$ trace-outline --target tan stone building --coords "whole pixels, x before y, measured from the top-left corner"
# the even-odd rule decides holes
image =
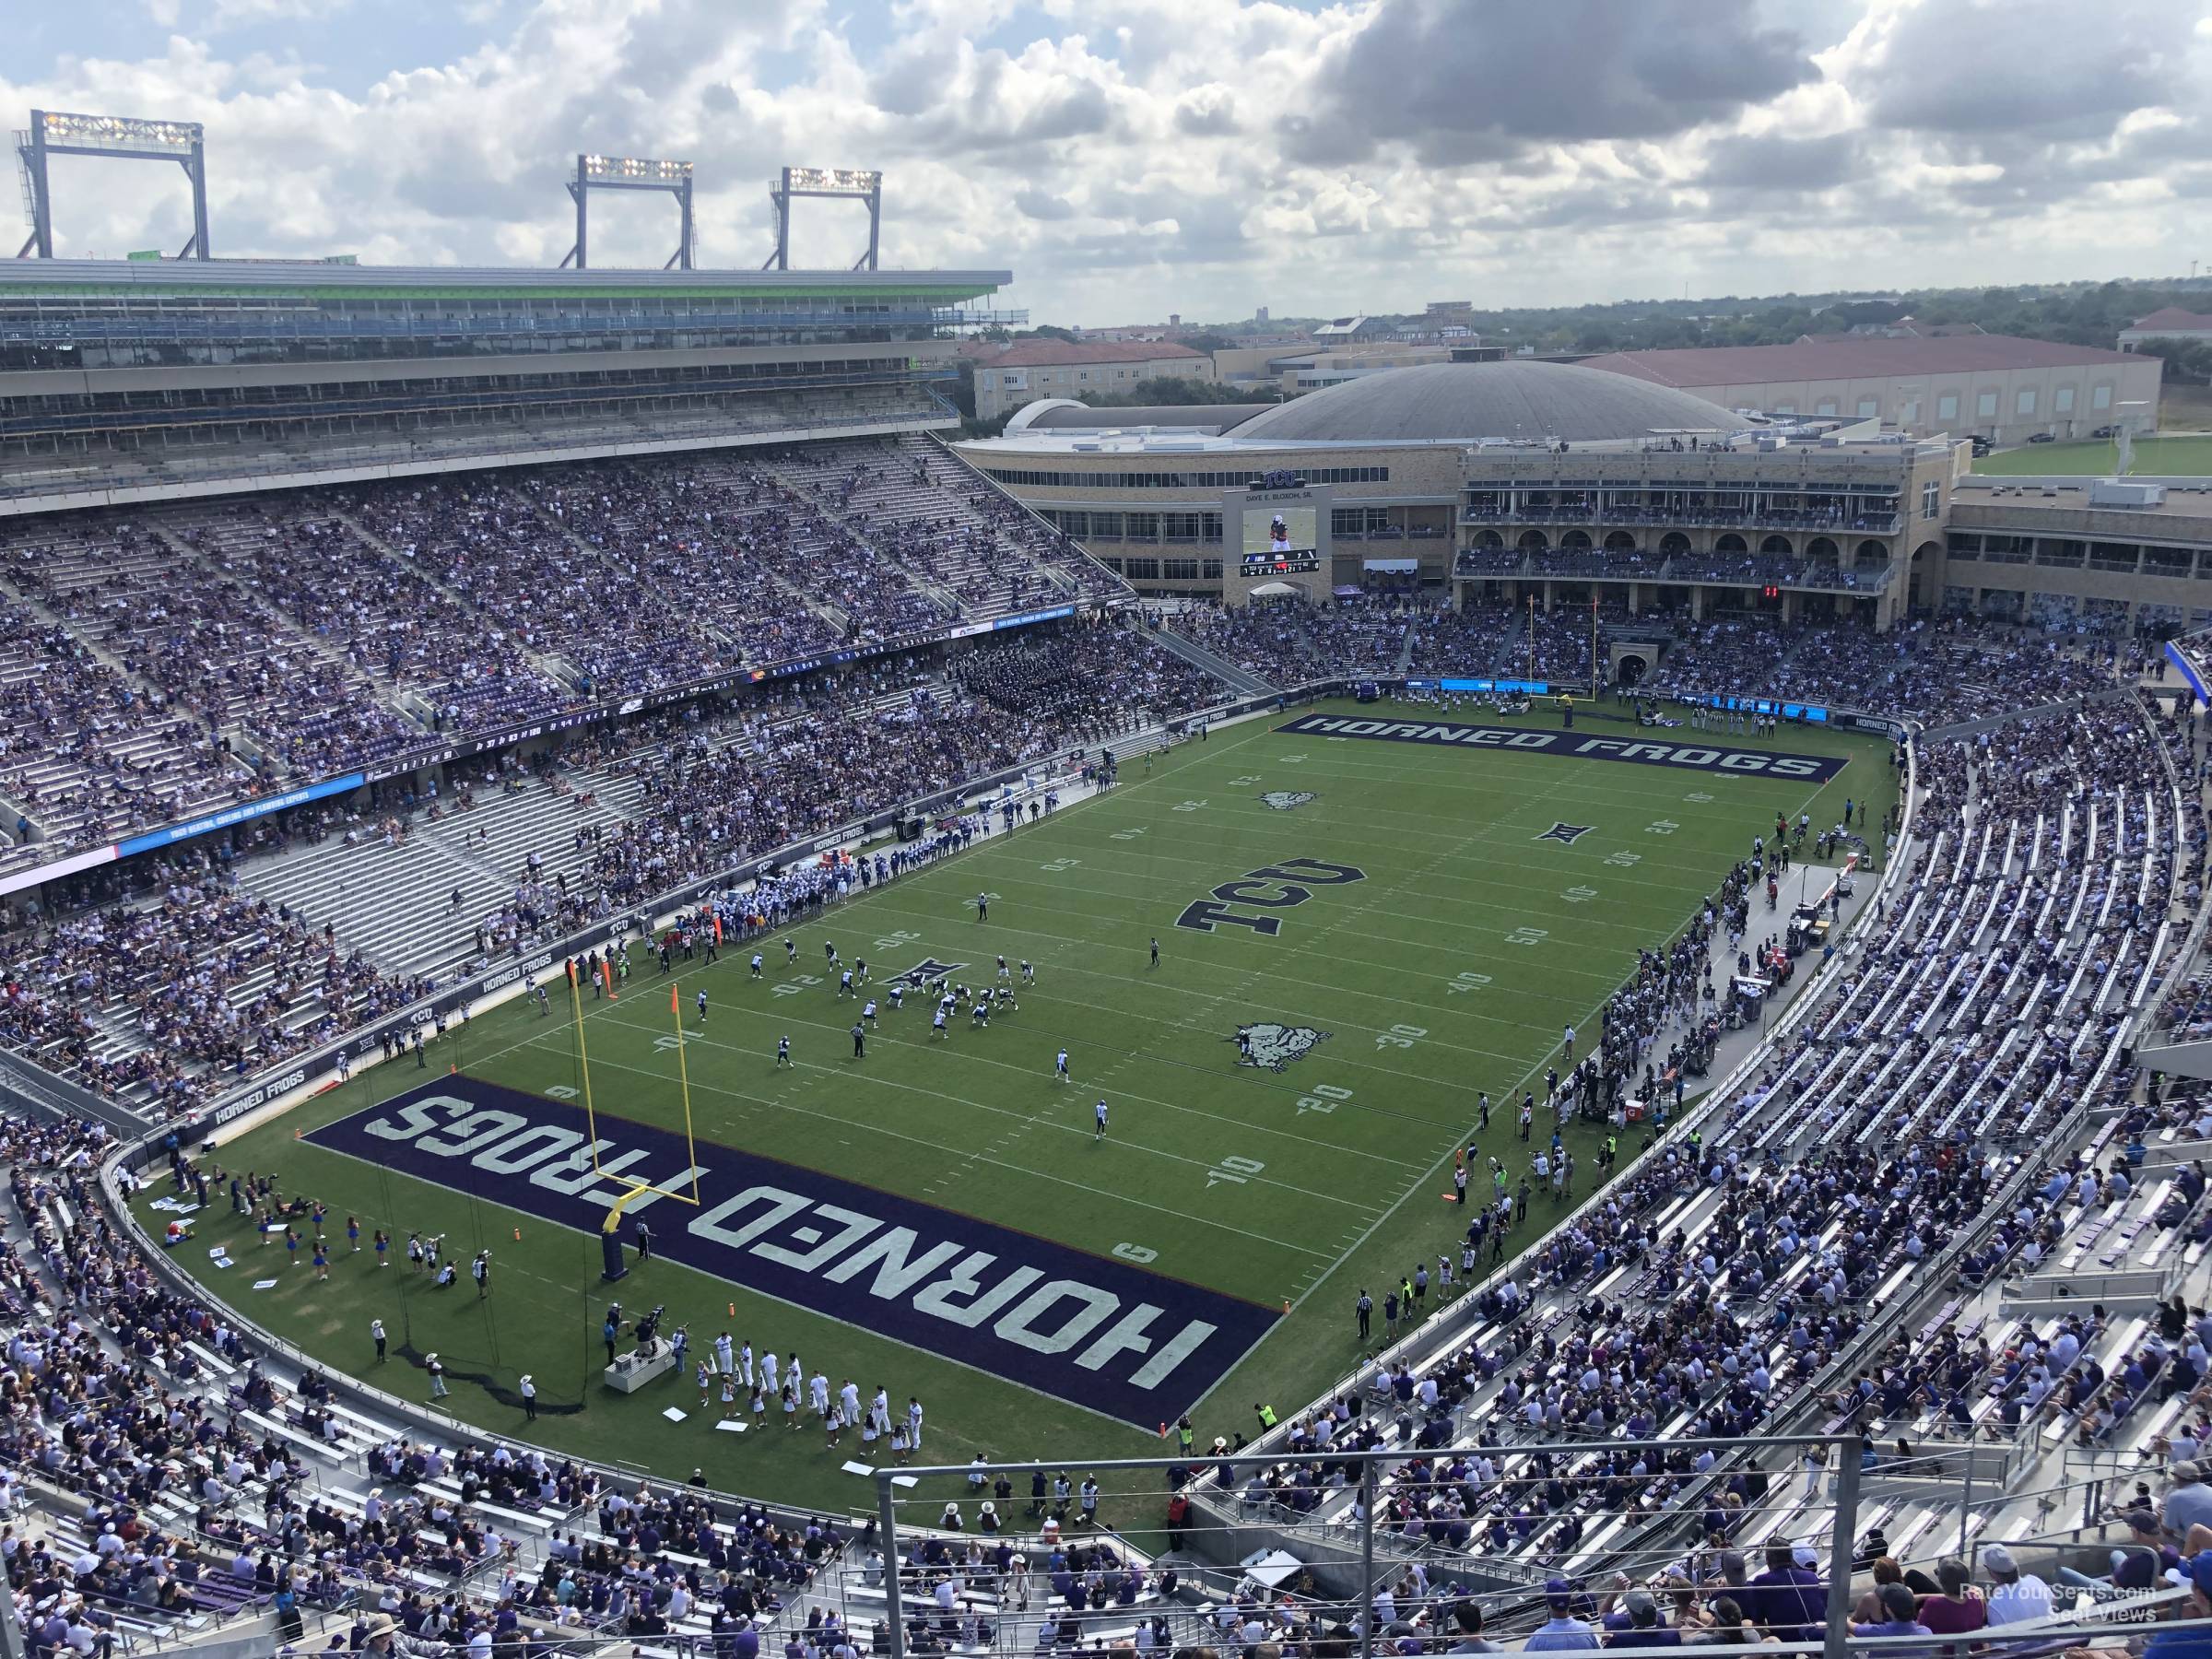
[[[1146,380],[1167,377],[1213,381],[1216,377],[1210,355],[1173,342],[1063,341],[1047,337],[1017,341],[995,353],[977,359],[974,371],[977,418],[993,420],[1041,397],[1083,399],[1128,392]]]
[[[1238,606],[1281,586],[1313,603],[1379,582],[1461,604],[1605,605],[1612,614],[1726,610],[1851,617],[1884,629],[1913,611],[1973,611],[2060,627],[2192,626],[2212,621],[2212,480],[2170,480],[2157,506],[2091,503],[2089,480],[1976,477],[1967,441],[1903,438],[1867,419],[1749,419],[1687,394],[1583,366],[1510,361],[1427,366],[1372,377],[1283,405],[1085,411],[1063,406],[998,440],[956,442],[961,455],[1154,598],[1189,595]],[[1312,556],[1249,568],[1238,527],[1248,490],[1263,500],[1289,500],[1291,484],[1321,500]]]
[[[2021,443],[2043,432],[2058,440],[2082,438],[2125,422],[2138,434],[2155,429],[2163,364],[2154,356],[1994,335],[1840,339],[1772,346],[1617,352],[1586,359],[1584,366],[1683,391],[1729,408],[1783,415],[1877,421],[1908,437],[1977,435],[1997,444]]]

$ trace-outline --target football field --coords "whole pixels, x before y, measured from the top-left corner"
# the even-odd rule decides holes
[[[518,1377],[533,1374],[541,1415],[529,1438],[680,1478],[700,1465],[718,1488],[842,1511],[872,1494],[841,1462],[888,1460],[853,1431],[831,1452],[814,1412],[724,1406],[685,1374],[625,1396],[601,1382],[608,1300],[688,1326],[694,1360],[724,1332],[827,1377],[926,1411],[922,1463],[1141,1455],[1187,1410],[1201,1440],[1254,1430],[1257,1402],[1288,1414],[1379,1346],[1384,1289],[1457,1243],[1465,1225],[1449,1201],[1454,1152],[1475,1141],[1520,1176],[1538,1144],[1518,1140],[1513,1108],[1559,1057],[1565,1024],[1594,1041],[1597,1008],[1647,947],[1670,938],[1779,813],[1832,825],[1852,797],[1877,827],[1895,794],[1885,742],[1815,729],[1749,737],[1470,712],[1429,721],[1347,703],[1248,723],[1125,769],[1119,787],[854,899],[782,935],[659,971],[641,945],[618,997],[514,1001],[430,1046],[427,1065],[382,1065],[222,1147],[226,1168],[276,1172],[283,1192],[326,1205],[331,1278],[317,1280],[307,1218],[297,1266],[217,1199],[201,1215],[187,1265],[220,1295],[337,1369],[427,1400],[426,1355],[441,1356],[458,1415],[492,1431],[524,1433]],[[624,1218],[651,1228],[654,1258],[605,1285],[598,1225],[611,1197],[636,1178],[657,1189]],[[991,986],[1005,957],[1017,1004],[977,1026],[964,1002],[935,1032],[926,979]],[[403,1258],[408,1233],[443,1234],[462,1280],[436,1288]],[[1358,1342],[1351,1308],[1362,1286],[1376,1298],[1375,1345]],[[491,1293],[479,1298],[466,1269],[477,1250],[492,1252]],[[379,1268],[367,1242],[378,1227],[394,1233],[393,1265]],[[373,1364],[371,1318],[389,1328],[392,1359]],[[878,1011],[858,1056],[852,1030],[871,996]],[[840,972],[865,960],[867,982],[842,996]],[[1477,1091],[1494,1103],[1489,1131],[1476,1134]]]

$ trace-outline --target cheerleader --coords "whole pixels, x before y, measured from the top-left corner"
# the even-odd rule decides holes
[[[725,1418],[733,1414],[735,1403],[737,1379],[733,1372],[723,1372],[722,1377],[722,1417]]]
[[[703,1413],[710,1404],[710,1368],[703,1358],[697,1363],[697,1380],[700,1394],[700,1410]]]
[[[865,1450],[871,1450],[878,1438],[879,1430],[877,1415],[871,1409],[861,1419],[861,1436]]]
[[[903,1422],[894,1421],[890,1433],[890,1443],[896,1464],[904,1465],[909,1461],[910,1450],[905,1428]]]
[[[799,1392],[795,1382],[787,1379],[782,1393],[782,1408],[789,1430],[795,1432],[800,1427],[798,1416],[799,1406]]]
[[[841,1431],[844,1426],[841,1408],[832,1406],[826,1418],[827,1439],[827,1449],[832,1451],[838,1450]]]

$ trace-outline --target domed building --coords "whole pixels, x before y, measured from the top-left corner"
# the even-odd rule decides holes
[[[1380,590],[1554,606],[1598,601],[1620,614],[1654,607],[1842,611],[1884,629],[1910,600],[1915,558],[1941,551],[1940,521],[1955,465],[1950,441],[1904,440],[1877,421],[1732,410],[1685,390],[1583,365],[1522,359],[1382,370],[1281,404],[1096,409],[1061,398],[1025,406],[999,439],[955,441],[956,452],[1151,596],[1212,596],[1229,605],[1294,594],[1314,603]]]
[[[1686,433],[1720,439],[1752,423],[1694,394],[1576,365],[1507,360],[1483,363],[1441,363],[1392,370],[1348,382],[1270,408],[1234,429],[1239,441],[1324,443],[1631,442]]]

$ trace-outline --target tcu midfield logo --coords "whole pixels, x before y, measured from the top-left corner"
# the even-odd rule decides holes
[[[1244,914],[1228,907],[1240,904],[1265,912],[1283,911],[1301,905],[1313,896],[1312,888],[1364,881],[1365,872],[1356,867],[1311,859],[1293,858],[1254,870],[1213,888],[1208,898],[1192,902],[1176,919],[1176,927],[1211,933],[1218,924],[1244,926],[1262,935],[1273,936],[1280,933],[1281,918],[1276,913]]]
[[[1259,797],[1263,803],[1271,808],[1279,811],[1288,811],[1307,804],[1316,798],[1312,792],[1297,792],[1277,791],[1265,794]]]

